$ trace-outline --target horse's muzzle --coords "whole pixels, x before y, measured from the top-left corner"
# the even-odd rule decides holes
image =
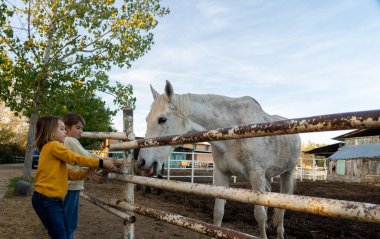
[[[144,176],[150,177],[154,175],[157,175],[157,171],[158,163],[159,162],[155,161],[149,166],[146,161],[145,159],[140,159],[138,163],[137,162],[137,167],[140,172],[144,172],[142,173],[146,175]]]

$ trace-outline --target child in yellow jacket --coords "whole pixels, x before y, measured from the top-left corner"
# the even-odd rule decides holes
[[[32,203],[33,207],[49,234],[51,238],[66,239],[66,231],[63,212],[63,200],[67,192],[68,186],[68,179],[75,180],[83,179],[87,176],[87,171],[81,171],[75,172],[66,168],[66,163],[76,165],[88,167],[98,167],[108,169],[112,169],[115,167],[112,161],[98,159],[86,156],[82,156],[67,149],[63,144],[66,133],[64,122],[59,117],[51,116],[41,117],[37,122],[36,141],[37,148],[40,150],[39,164],[35,178],[35,189],[32,198]]]

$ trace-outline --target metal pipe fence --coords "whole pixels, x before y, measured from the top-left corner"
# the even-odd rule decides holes
[[[197,190],[197,194],[211,197],[243,202],[271,207],[283,208],[288,210],[304,212],[325,216],[344,218],[380,224],[380,205],[365,203],[290,195],[275,193],[267,193],[241,189],[219,187],[208,185],[173,181],[126,175],[111,174],[110,176],[131,184],[138,184],[170,190],[193,193]],[[380,110],[356,112],[317,116],[264,123],[244,125],[182,135],[166,136],[162,137],[137,140],[111,145],[109,149],[118,150],[123,150],[136,148],[153,147],[168,145],[178,145],[178,144],[246,138],[311,132],[315,132],[350,129],[380,128]],[[100,138],[107,138],[103,134]]]
[[[315,132],[351,129],[359,129],[380,128],[380,110],[374,110],[372,111],[365,111],[326,115],[284,120],[262,123],[242,125],[226,128],[221,128],[213,130],[197,132],[180,135],[174,135],[134,140],[128,142],[118,143],[110,145],[110,150],[121,150],[139,148],[153,147],[169,145],[176,145],[188,143],[218,141],[232,139],[242,139],[247,138],[269,136]]]
[[[374,204],[321,198],[305,196],[293,195],[269,192],[261,192],[247,189],[229,188],[204,184],[192,183],[167,180],[163,180],[138,176],[112,174],[109,176],[113,179],[129,183],[140,184],[144,185],[172,191],[188,193],[210,197],[223,199],[257,205],[261,205],[269,207],[281,208],[292,211],[303,212],[324,216],[343,218],[380,224],[380,205]]]
[[[298,166],[297,164],[295,177],[301,181],[305,180],[303,179],[315,181],[318,180],[322,180],[327,181],[327,177],[328,169],[326,161],[328,159],[319,159],[314,157],[312,158],[302,158],[302,157],[298,160],[300,160],[300,166]],[[318,166],[318,161],[322,161],[323,162],[323,166]],[[304,161],[311,161],[310,165],[305,165]]]

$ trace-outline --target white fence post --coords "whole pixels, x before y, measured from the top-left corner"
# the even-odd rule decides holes
[[[315,181],[316,179],[316,167],[315,158],[313,155],[312,162],[312,180]]]
[[[128,139],[130,140],[134,140],[133,127],[133,109],[129,107],[127,107],[123,109],[123,131],[128,135]],[[134,175],[133,163],[134,151],[133,149],[128,149],[124,151],[125,153],[125,158],[127,162],[126,166],[124,169],[124,173],[130,175]],[[130,183],[127,183],[123,190],[123,197],[126,201],[130,203],[134,203],[134,184]],[[124,230],[124,239],[134,239],[134,224],[133,222],[131,223],[125,223]]]
[[[171,162],[171,155],[169,155],[168,159],[167,163],[168,161],[167,166],[167,180],[170,180],[170,176]]]
[[[194,151],[193,149],[191,156],[192,154],[192,160],[191,165],[192,163],[191,172],[191,183],[194,183],[194,174],[195,160],[195,156]]]

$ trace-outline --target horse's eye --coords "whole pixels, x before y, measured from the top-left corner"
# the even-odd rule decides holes
[[[164,117],[160,117],[158,120],[158,124],[162,124],[166,122],[167,120],[168,119]]]

